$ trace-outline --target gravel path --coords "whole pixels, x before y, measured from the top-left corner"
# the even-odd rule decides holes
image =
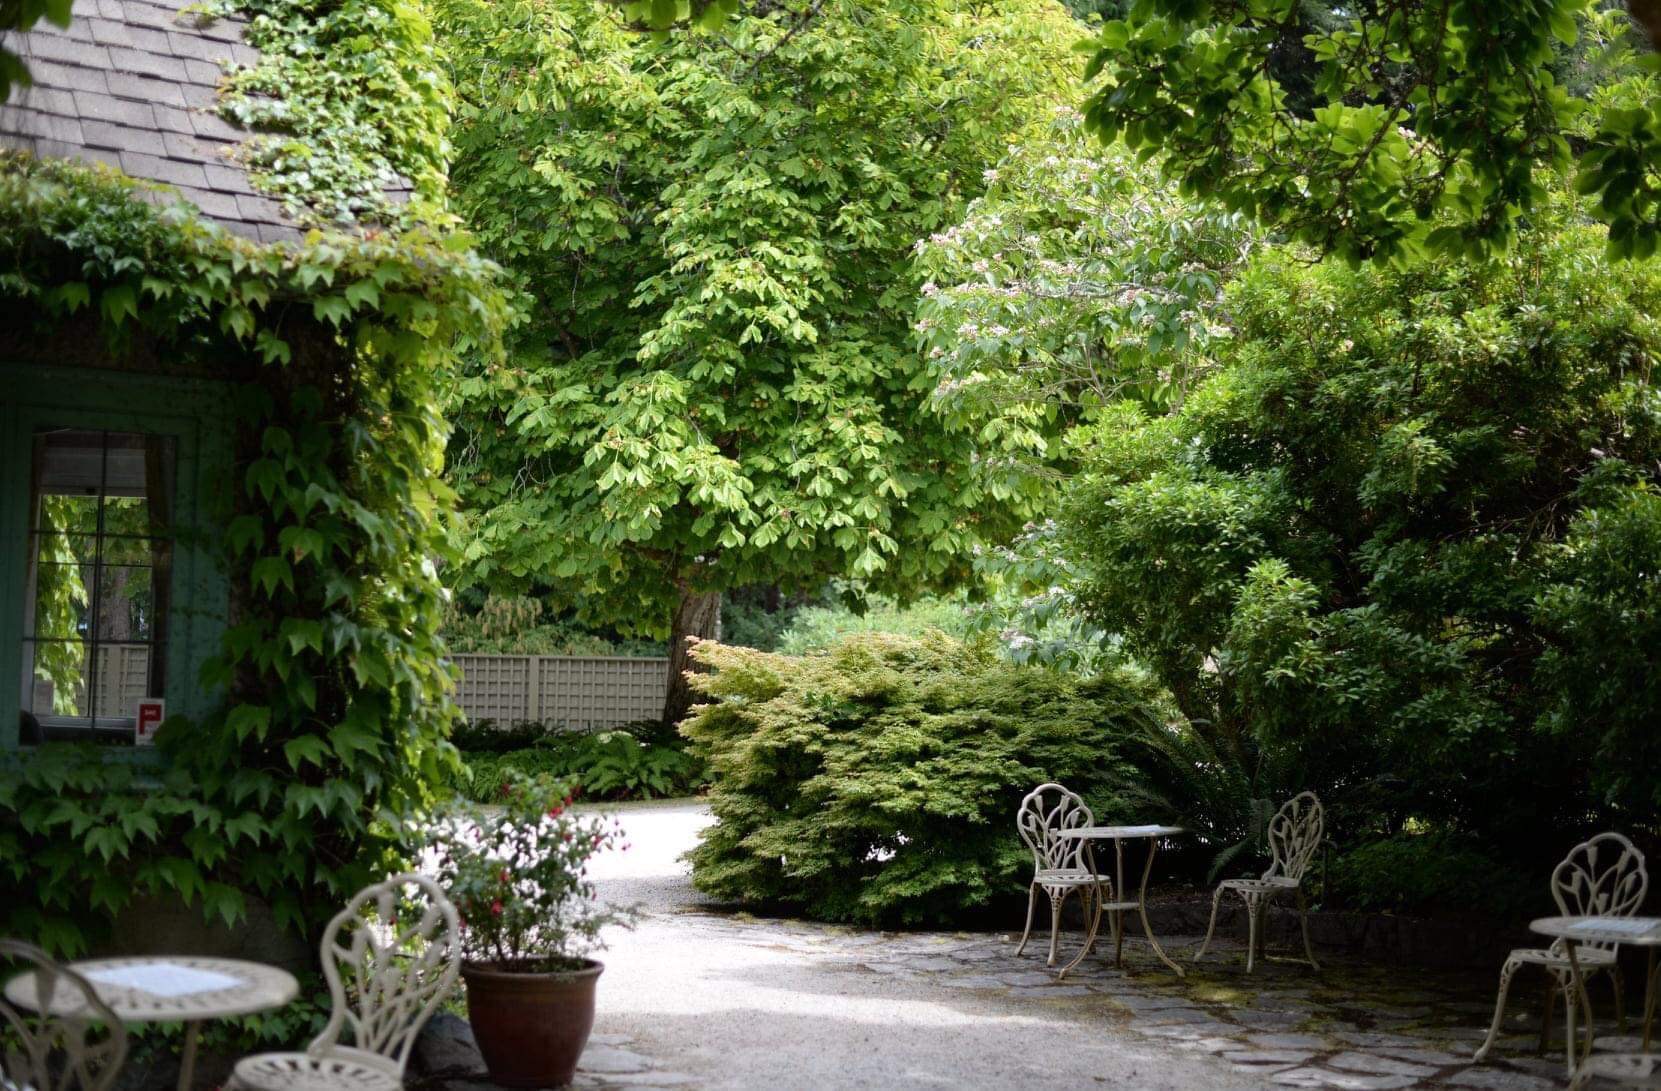
[[[1092,987],[1053,983],[1032,950],[1016,964],[998,937],[880,934],[728,915],[703,909],[679,858],[711,819],[695,802],[672,801],[616,807],[632,846],[595,864],[603,899],[642,905],[646,915],[635,930],[610,934],[594,1044],[585,1056],[583,1082],[590,1086],[733,1088],[1010,1088],[1043,1085],[1133,1088],[1247,1088],[1267,1086],[1260,1077],[1203,1052],[1177,1050],[1169,1040],[1132,1032],[1125,1008],[1106,1003]]]
[[[602,898],[643,908],[637,929],[610,933],[595,1033],[576,1085],[585,1088],[814,1089],[1110,1087],[1133,1090],[1293,1087],[1372,1091],[1412,1088],[1544,1091],[1564,1083],[1562,1054],[1536,1055],[1529,1049],[1539,1018],[1525,1007],[1516,1010],[1491,1063],[1473,1066],[1468,1060],[1488,1021],[1493,985],[1488,975],[1443,975],[1323,956],[1323,970],[1272,958],[1245,975],[1242,943],[1224,938],[1202,965],[1186,962],[1199,936],[1160,937],[1189,972],[1178,980],[1136,938],[1126,943],[1124,969],[1093,956],[1063,983],[1045,971],[1039,943],[1017,959],[1012,935],[978,933],[883,933],[731,914],[706,904],[690,886],[682,856],[711,818],[696,800],[608,807],[623,823],[631,848],[595,862]],[[1635,1048],[1635,1039],[1599,1038],[1600,1048]]]

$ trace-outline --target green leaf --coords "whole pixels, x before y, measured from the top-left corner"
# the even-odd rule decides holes
[[[110,325],[119,327],[125,320],[137,317],[137,294],[131,284],[119,283],[106,288],[100,298],[100,308],[104,318]]]
[[[322,769],[331,755],[329,744],[321,737],[314,735],[307,735],[292,739],[284,744],[283,751],[291,769],[298,771],[302,764],[311,763]]]

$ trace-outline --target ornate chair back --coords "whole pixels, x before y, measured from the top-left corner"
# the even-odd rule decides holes
[[[1271,864],[1261,878],[1282,878],[1296,882],[1301,880],[1322,840],[1324,832],[1324,809],[1314,792],[1305,791],[1284,804],[1270,822],[1267,833],[1271,851]]]
[[[437,883],[423,875],[403,874],[362,889],[328,925],[321,944],[322,963],[332,999],[331,1019],[307,1051],[314,1057],[336,1056],[379,1065],[401,1077],[420,1029],[434,1013],[459,975],[461,946],[458,914]],[[352,1033],[352,1048],[340,1045],[341,1033],[349,1026]]]
[[[1627,917],[1636,914],[1646,896],[1648,879],[1643,856],[1627,838],[1618,833],[1606,832],[1597,835],[1572,849],[1555,869],[1551,879],[1552,895],[1563,916],[1585,915]],[[1613,948],[1614,944],[1585,943],[1582,947]],[[1562,948],[1562,940],[1553,943],[1553,950]]]
[[[82,976],[53,962],[43,950],[21,941],[0,940],[0,963],[18,965],[35,976],[36,997],[48,998],[41,1013],[19,1010],[0,998],[0,1061],[0,1086],[31,1088],[35,1091],[106,1091],[118,1077],[127,1052],[125,1028]]]
[[[1094,816],[1079,795],[1056,783],[1046,783],[1033,790],[1023,800],[1018,810],[1017,823],[1019,834],[1032,853],[1035,870],[1058,869],[1090,869],[1089,841],[1082,838],[1063,838],[1057,835],[1064,830],[1088,827],[1094,825]]]

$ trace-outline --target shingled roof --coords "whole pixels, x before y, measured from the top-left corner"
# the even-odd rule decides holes
[[[77,0],[68,30],[41,23],[28,32],[0,33],[0,41],[23,58],[34,85],[13,88],[9,102],[0,105],[0,146],[24,149],[38,156],[103,162],[135,178],[172,186],[208,218],[245,237],[268,243],[297,239],[301,233],[276,202],[254,190],[244,167],[230,154],[249,134],[216,113],[216,90],[226,64],[257,64],[259,53],[243,41],[244,22],[228,18],[203,23],[168,4],[139,0]],[[158,202],[172,197],[161,191]]]

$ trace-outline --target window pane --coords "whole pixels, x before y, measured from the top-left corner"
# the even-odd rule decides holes
[[[95,533],[71,533],[41,532],[36,535],[36,559],[43,562],[93,564],[97,558],[98,540]],[[49,502],[58,498],[48,498]]]
[[[161,692],[152,690],[150,682],[151,655],[158,650],[153,645],[132,643],[102,644],[98,644],[96,714],[99,722],[116,721],[127,727],[136,716],[138,700],[162,696]]]
[[[67,555],[43,549],[44,557],[37,561],[33,605],[32,625],[25,625],[25,635],[56,639],[88,640],[93,636],[90,626],[89,606],[97,568],[90,562],[82,564],[62,562],[51,558]]]
[[[103,564],[97,568],[96,595],[96,608],[94,613],[95,637],[100,643],[146,641],[152,638],[152,583],[150,567]]]
[[[59,717],[89,717],[92,713],[89,697],[88,644],[80,641],[26,640],[23,645],[25,658],[30,667],[30,684],[23,695],[24,708],[43,722]]]
[[[155,563],[155,557],[160,550],[165,549],[166,543],[147,537],[130,537],[106,535],[102,542],[101,558],[105,565],[124,565],[149,566]]]

